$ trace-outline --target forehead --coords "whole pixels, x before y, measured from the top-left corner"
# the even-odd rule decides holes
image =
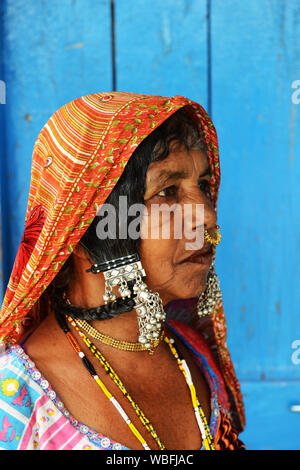
[[[147,173],[146,178],[149,183],[161,175],[172,173],[184,174],[187,177],[195,171],[198,173],[202,172],[209,167],[207,156],[202,150],[196,149],[187,150],[183,145],[172,149],[166,158],[162,160],[150,163]]]

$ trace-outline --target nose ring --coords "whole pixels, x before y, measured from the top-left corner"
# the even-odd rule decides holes
[[[212,237],[205,228],[204,232],[204,236],[205,240],[212,244],[213,245],[218,245],[221,239],[220,229],[219,225],[216,225],[216,231],[213,237]]]

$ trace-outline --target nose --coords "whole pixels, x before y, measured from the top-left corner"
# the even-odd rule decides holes
[[[216,212],[212,206],[211,203],[206,203],[204,209],[204,227],[209,233],[212,229],[214,232],[217,222],[217,216]]]
[[[216,228],[217,219],[217,215],[210,200],[202,192],[199,188],[194,192],[189,194],[187,198],[185,198],[184,209],[184,213],[189,215],[184,218],[185,230],[186,239],[191,239],[195,238],[197,240],[196,244],[189,245],[190,248],[201,249],[204,244],[204,230],[206,229],[210,236],[214,236]],[[200,242],[200,246],[198,246]]]
[[[191,205],[192,215],[192,230],[196,230],[204,225],[204,229],[208,230],[214,230],[217,222],[217,215],[212,203],[208,196],[204,195],[202,191],[197,187],[194,192],[190,191],[184,201],[184,205]],[[199,220],[200,207],[204,208],[203,209],[203,213],[202,220]]]

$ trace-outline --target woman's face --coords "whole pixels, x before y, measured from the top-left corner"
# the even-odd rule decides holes
[[[186,150],[184,146],[173,145],[167,158],[161,161],[152,162],[149,166],[146,176],[146,189],[144,197],[146,211],[142,221],[141,229],[142,237],[140,249],[141,262],[146,272],[146,283],[151,290],[159,293],[164,305],[170,301],[179,298],[190,298],[198,296],[205,288],[208,271],[212,261],[212,253],[205,256],[198,255],[212,246],[203,240],[204,227],[212,236],[215,232],[216,220],[216,215],[209,197],[209,191],[210,169],[206,155],[200,150]]]

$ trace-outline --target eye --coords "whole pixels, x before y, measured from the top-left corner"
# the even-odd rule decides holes
[[[198,183],[199,188],[202,190],[207,190],[209,187],[209,181],[207,180],[200,180]]]
[[[156,195],[162,197],[168,197],[172,196],[176,193],[177,189],[176,186],[173,185],[166,188],[165,188],[157,193]]]
[[[210,196],[210,184],[208,180],[201,180],[198,182],[198,186],[202,192],[203,191],[207,196]]]

